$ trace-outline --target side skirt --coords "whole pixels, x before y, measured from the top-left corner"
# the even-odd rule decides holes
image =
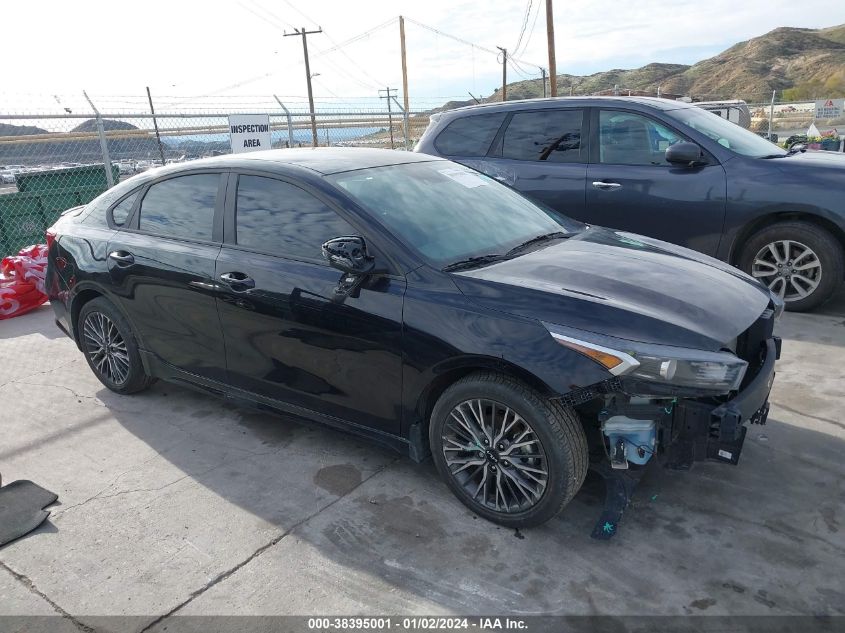
[[[144,350],[139,350],[144,367],[148,374],[164,381],[180,385],[208,394],[216,396],[242,407],[257,409],[279,415],[287,415],[302,420],[327,426],[371,441],[418,461],[412,443],[405,438],[380,431],[338,418],[257,394],[187,372],[162,361],[152,353]]]

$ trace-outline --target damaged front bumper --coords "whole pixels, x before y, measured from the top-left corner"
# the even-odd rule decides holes
[[[766,424],[769,408],[769,396],[775,376],[775,361],[779,358],[780,338],[772,337],[765,340],[765,350],[761,365],[756,374],[732,400],[719,404],[710,403],[693,400],[678,400],[672,410],[671,418],[660,430],[665,439],[660,457],[666,466],[677,469],[689,469],[695,461],[713,460],[737,465],[742,450],[748,424]]]
[[[769,408],[769,397],[775,377],[775,364],[781,353],[781,339],[773,335],[774,314],[766,312],[737,342],[737,352],[750,364],[741,386],[730,399],[676,395],[670,398],[664,393],[652,394],[644,383],[622,379],[606,388],[603,407],[597,416],[602,425],[599,438],[607,458],[591,461],[591,469],[605,479],[606,493],[604,508],[591,536],[597,539],[608,539],[615,535],[620,520],[647,465],[657,462],[668,468],[688,471],[696,461],[711,460],[736,465],[742,452],[748,424],[766,424]],[[636,421],[650,421],[653,425],[653,445],[643,441],[645,435]]]

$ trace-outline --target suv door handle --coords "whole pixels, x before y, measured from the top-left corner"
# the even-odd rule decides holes
[[[250,277],[244,273],[240,272],[227,272],[229,273],[224,273],[219,276],[220,280],[231,287],[234,291],[240,291],[256,287],[255,286],[255,281]]]
[[[116,262],[118,266],[128,266],[134,264],[134,257],[130,252],[120,250],[109,253],[108,257]]]
[[[622,185],[618,183],[612,182],[597,181],[593,181],[592,184],[593,187],[604,190],[612,190],[616,189],[621,188]]]

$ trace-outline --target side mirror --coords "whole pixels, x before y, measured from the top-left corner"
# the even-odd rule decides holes
[[[363,238],[356,236],[346,236],[330,239],[322,245],[322,255],[331,266],[347,274],[362,276],[368,274],[373,271],[375,265],[374,258],[367,253],[366,243]]]
[[[665,158],[668,163],[676,165],[683,165],[691,167],[702,162],[703,156],[702,150],[697,144],[689,142],[679,142],[669,146],[666,150],[665,154]]]

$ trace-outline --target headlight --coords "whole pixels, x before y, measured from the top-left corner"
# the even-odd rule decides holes
[[[642,343],[597,334],[543,322],[544,326],[558,343],[583,354],[605,367],[612,375],[619,376],[624,375],[662,384],[724,393],[737,389],[743,380],[748,363],[728,352],[711,352],[693,349]]]

